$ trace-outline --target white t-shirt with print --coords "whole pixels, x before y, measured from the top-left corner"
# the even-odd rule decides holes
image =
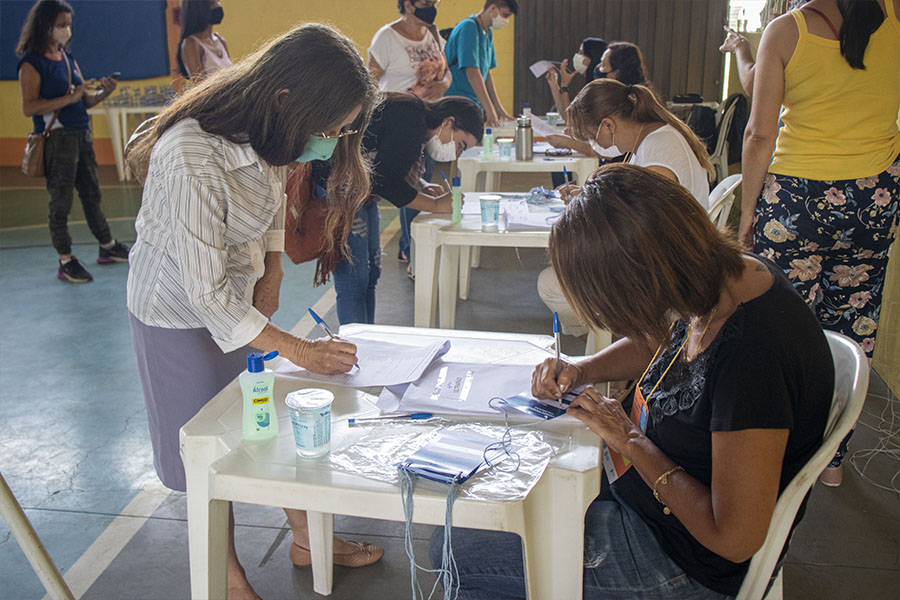
[[[629,162],[642,167],[661,166],[666,168],[673,172],[681,185],[687,189],[697,200],[705,210],[709,208],[709,185],[707,172],[702,166],[687,141],[675,128],[667,124],[648,134],[637,149]]]
[[[403,37],[389,24],[378,30],[374,36],[368,52],[370,58],[374,58],[384,71],[378,85],[382,91],[395,92],[407,91],[414,87],[421,76],[420,69],[428,69],[423,64],[431,59],[432,63],[436,60],[442,67],[445,63],[443,48],[446,42],[438,35],[439,43],[431,32],[427,32],[423,40],[416,41]]]

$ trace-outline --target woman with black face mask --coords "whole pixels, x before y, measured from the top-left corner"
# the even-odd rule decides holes
[[[194,82],[222,68],[232,64],[226,43],[223,37],[213,31],[213,27],[221,23],[225,12],[219,0],[183,0],[180,19],[181,35],[176,56],[180,74]]]
[[[440,36],[434,24],[439,0],[397,0],[400,18],[377,31],[368,50],[368,69],[373,79],[383,92],[411,92],[426,101],[433,102],[439,100],[450,86],[452,77],[444,55],[445,40]],[[401,231],[398,259],[406,263],[410,257],[410,224],[417,214],[416,210],[405,207],[400,209]],[[424,182],[430,182],[435,162],[426,156]]]

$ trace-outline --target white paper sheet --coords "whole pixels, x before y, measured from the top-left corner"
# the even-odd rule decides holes
[[[532,118],[532,127],[534,134],[540,137],[545,137],[549,135],[559,135],[563,133],[562,129],[551,125],[545,120],[540,118]],[[545,150],[537,150],[537,145],[535,145],[534,152],[542,152]],[[548,143],[546,147],[551,147]]]
[[[561,200],[553,205],[553,210],[535,210],[536,207],[529,207],[523,195],[516,197],[501,197],[500,210],[509,214],[509,225],[516,225],[543,228],[549,228],[557,220],[565,205]],[[482,194],[470,193],[463,196],[462,215],[480,215],[480,198]]]
[[[529,68],[532,73],[536,78],[540,78],[546,75],[548,68],[552,67],[560,63],[554,63],[554,61],[546,60],[540,60],[531,65]]]
[[[338,375],[322,375],[306,370],[283,358],[273,367],[273,371],[281,376],[351,387],[391,386],[417,381],[433,362],[445,354],[450,348],[450,341],[439,342],[426,346],[414,346],[360,339],[345,338],[357,346],[358,366],[353,368],[350,372]]]
[[[497,415],[498,411],[489,406],[490,399],[495,397],[504,398],[515,394],[530,385],[534,367],[530,365],[500,365],[438,362],[424,372],[419,380],[406,386],[387,387],[382,392],[376,404],[383,413],[429,412],[437,414],[484,414]]]

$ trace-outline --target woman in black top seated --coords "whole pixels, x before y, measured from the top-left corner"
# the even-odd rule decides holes
[[[363,139],[363,153],[369,155],[372,165],[371,196],[357,212],[347,241],[351,256],[339,264],[335,273],[335,288],[339,323],[374,323],[376,285],[381,273],[380,219],[377,202],[380,197],[396,206],[434,213],[449,213],[451,209],[451,195],[443,186],[431,184],[423,180],[425,153],[438,162],[452,162],[465,150],[480,143],[483,132],[483,114],[479,107],[468,98],[448,96],[434,102],[426,102],[408,93],[389,93],[382,104],[374,112]],[[327,188],[327,166],[315,165],[314,175],[321,188]]]
[[[596,355],[575,363],[565,363],[557,378],[555,359],[548,359],[534,370],[532,392],[539,398],[558,398],[562,392],[592,382],[635,379],[638,383],[630,411],[588,386],[568,410],[632,464],[588,508],[585,521],[584,598],[715,598],[737,595],[752,555],[762,546],[778,496],[821,444],[834,388],[833,363],[825,335],[810,310],[777,266],[742,250],[711,223],[702,208],[682,186],[646,169],[630,165],[610,165],[599,169],[553,227],[550,239],[550,259],[568,300],[585,323],[626,336]],[[520,542],[515,535],[458,529],[452,536],[461,585],[460,598],[525,598]],[[431,556],[439,562],[442,537],[436,537]],[[646,398],[643,419],[640,398]]]

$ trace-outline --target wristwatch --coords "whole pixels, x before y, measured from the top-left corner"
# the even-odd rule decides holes
[[[569,91],[569,87],[567,86],[560,86],[559,89],[559,93],[568,93]]]

